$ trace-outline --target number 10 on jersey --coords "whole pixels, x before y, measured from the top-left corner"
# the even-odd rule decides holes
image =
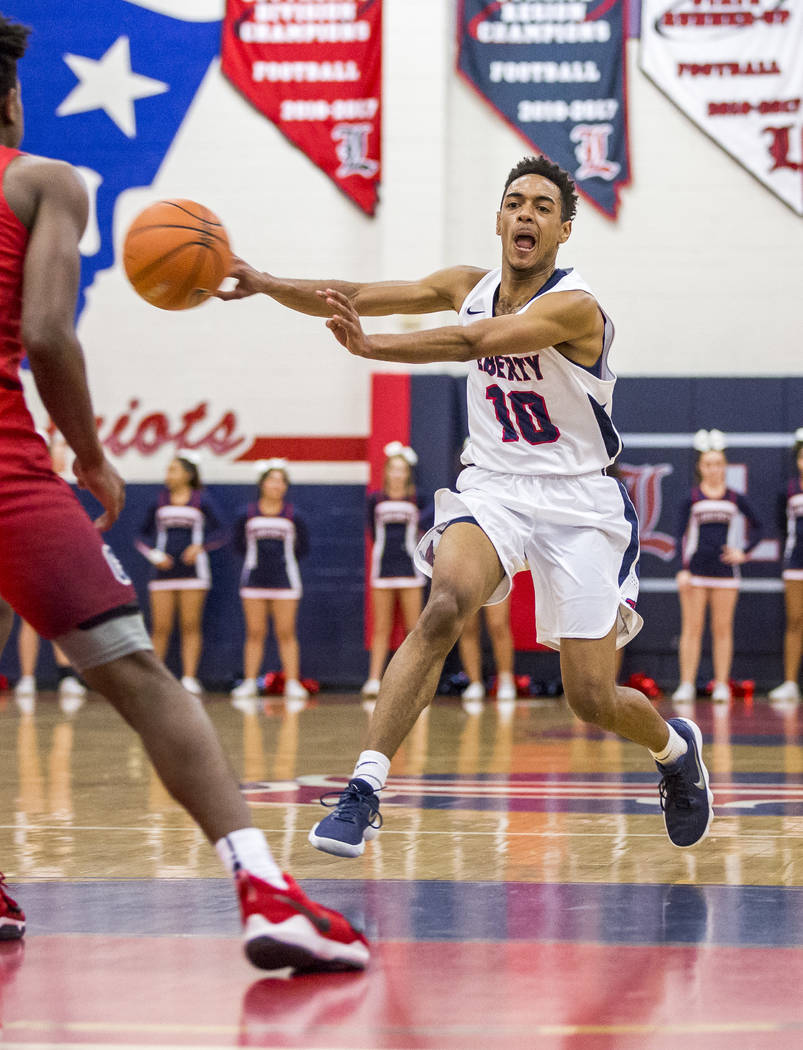
[[[496,417],[502,428],[502,441],[507,442],[515,442],[523,438],[528,444],[535,445],[555,441],[559,436],[559,429],[551,422],[543,397],[532,391],[513,390],[506,394],[498,384],[492,384],[486,390],[486,399],[492,403]]]

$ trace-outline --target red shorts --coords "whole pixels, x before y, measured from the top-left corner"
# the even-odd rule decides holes
[[[136,602],[135,589],[68,485],[53,472],[45,441],[36,433],[21,392],[0,388],[0,594],[43,638],[54,639],[113,609]]]

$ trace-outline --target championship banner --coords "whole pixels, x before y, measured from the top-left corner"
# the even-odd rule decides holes
[[[458,22],[458,70],[482,96],[531,146],[571,173],[580,192],[609,217],[617,216],[620,186],[629,183],[629,172],[625,88],[625,50],[628,0],[552,0],[548,3],[525,0],[462,0]]]
[[[803,214],[803,4],[800,0],[643,0],[642,23],[641,70],[687,115],[717,143],[798,214]]]
[[[336,183],[341,190],[369,215],[374,215],[380,178],[381,119],[382,0],[227,0],[221,46],[222,70],[237,89]]]

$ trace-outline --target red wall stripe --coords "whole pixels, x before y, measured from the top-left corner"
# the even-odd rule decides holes
[[[369,439],[363,436],[324,436],[318,437],[267,436],[255,438],[251,446],[237,458],[237,461],[254,461],[276,457],[286,458],[292,461],[365,461],[368,457]]]
[[[411,409],[410,404],[410,374],[383,373],[373,375],[371,386],[371,409],[370,432],[368,440],[368,457],[370,468],[370,489],[379,489],[382,485],[385,456],[383,450],[389,442],[398,440],[406,445],[410,444]]]

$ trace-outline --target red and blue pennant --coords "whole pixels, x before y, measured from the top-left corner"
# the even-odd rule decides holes
[[[581,194],[607,215],[615,219],[619,204],[619,188],[629,182],[625,62],[627,0],[555,0],[548,4],[514,0],[461,0],[458,28],[458,71],[502,117],[535,149],[571,173]]]
[[[381,172],[382,0],[356,0],[350,3],[311,3],[300,0],[268,0],[256,4],[251,0],[227,0],[223,28],[221,52],[223,73],[245,97],[367,214],[374,215]]]

